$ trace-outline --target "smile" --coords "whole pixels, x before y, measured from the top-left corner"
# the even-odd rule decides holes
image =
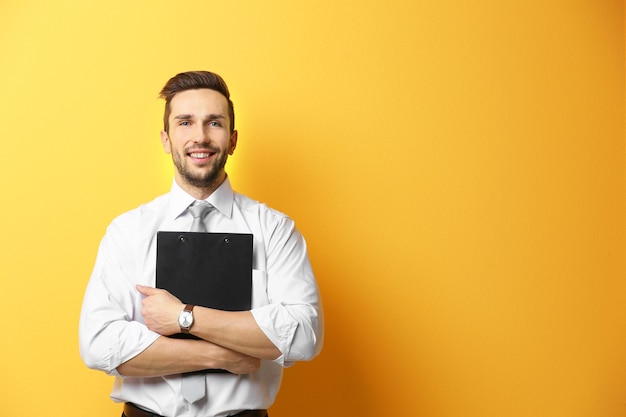
[[[199,159],[203,158],[207,158],[212,155],[210,154],[212,153],[202,152],[195,152],[188,155],[192,157],[193,158],[199,158]]]

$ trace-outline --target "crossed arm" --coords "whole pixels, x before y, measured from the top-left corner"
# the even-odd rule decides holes
[[[194,315],[194,323],[189,332],[202,340],[174,339],[166,337],[180,332],[177,319],[184,306],[182,302],[165,290],[138,285],[137,290],[145,296],[142,306],[142,312],[146,326],[151,330],[161,335],[151,346],[133,358],[118,366],[117,370],[121,375],[145,377],[174,374],[212,368],[224,369],[237,374],[244,374],[256,371],[260,365],[260,359],[277,359],[281,353],[278,349],[263,333],[249,311],[229,312],[196,306],[193,311]]]

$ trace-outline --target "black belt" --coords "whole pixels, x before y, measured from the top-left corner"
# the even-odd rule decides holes
[[[127,417],[164,417],[157,414],[152,413],[144,410],[131,403],[124,403],[123,414]],[[267,417],[267,410],[245,410],[238,413],[231,415],[234,417]]]

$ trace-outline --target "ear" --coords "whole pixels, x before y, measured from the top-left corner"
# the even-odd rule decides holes
[[[238,131],[236,130],[234,130],[231,135],[229,142],[229,155],[233,155],[234,152],[237,144],[238,136]]]
[[[162,145],[166,153],[169,154],[171,153],[171,145],[169,137],[166,131],[161,131],[160,134]]]

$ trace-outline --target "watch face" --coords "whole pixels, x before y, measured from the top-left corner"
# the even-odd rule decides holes
[[[192,313],[188,311],[183,311],[180,315],[178,320],[179,322],[180,327],[188,329],[191,325],[193,322]]]

